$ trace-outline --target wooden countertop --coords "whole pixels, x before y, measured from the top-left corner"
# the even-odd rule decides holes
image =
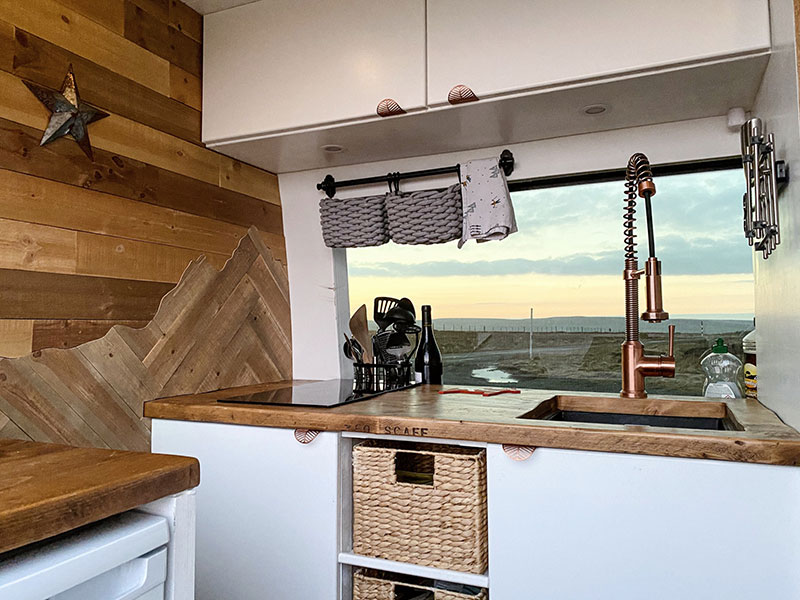
[[[255,398],[272,394],[281,389],[305,382],[286,382],[228,389],[215,392],[158,399],[145,404],[144,415],[152,418],[319,430],[344,431],[476,441],[515,445],[629,453],[785,465],[800,465],[800,433],[782,422],[774,413],[756,401],[742,399],[724,400],[684,397],[653,398],[629,400],[606,394],[570,394],[541,390],[524,390],[519,394],[488,397],[463,394],[438,394],[439,386],[423,386],[404,391],[389,393],[367,400],[331,408],[219,403],[220,398]],[[550,421],[534,418],[554,409],[622,413],[721,418],[736,430],[681,429],[635,425],[613,425]]]
[[[195,458],[93,448],[83,448],[25,441],[0,439],[0,552],[24,546],[128,510],[169,495],[197,486],[199,482],[199,463]]]

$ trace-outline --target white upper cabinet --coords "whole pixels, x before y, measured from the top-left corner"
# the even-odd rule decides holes
[[[263,0],[255,3],[208,15],[204,18],[203,141],[211,142],[374,117],[380,100],[391,98],[408,112],[425,107],[425,0],[404,0],[397,2],[366,0]]]
[[[770,45],[768,0],[492,0],[427,0],[428,57],[428,105],[447,104],[449,91],[458,84],[468,86],[481,99],[495,95],[526,91],[676,65],[736,56],[768,49]]]

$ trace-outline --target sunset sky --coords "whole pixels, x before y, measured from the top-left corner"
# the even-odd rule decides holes
[[[400,246],[391,243],[380,247],[347,250],[351,308],[366,303],[371,317],[373,297],[380,295],[411,298],[417,305],[432,304],[434,317],[525,318],[533,306],[537,317],[566,316],[623,316],[623,253],[622,222],[624,189],[621,181],[514,193],[513,200],[520,232],[502,241],[480,244],[470,241],[459,251],[455,242],[432,246]],[[753,313],[752,254],[742,235],[741,199],[745,180],[739,170],[662,177],[656,179],[657,193],[653,200],[656,250],[663,267],[664,308],[673,315],[734,315],[745,319]],[[648,253],[643,204],[637,206],[640,266]]]

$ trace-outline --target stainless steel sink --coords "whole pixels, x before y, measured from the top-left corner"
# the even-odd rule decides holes
[[[734,421],[724,402],[706,401],[650,399],[624,399],[616,397],[601,397],[557,395],[541,403],[537,408],[522,415],[518,418],[564,422],[594,424],[628,425],[664,428],[700,430],[743,430],[741,426]]]

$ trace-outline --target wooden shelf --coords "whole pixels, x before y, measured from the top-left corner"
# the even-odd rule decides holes
[[[368,568],[432,579],[480,587],[488,589],[489,585],[488,573],[481,575],[423,566],[383,559],[368,557],[342,551],[339,555],[339,563],[348,565]]]

